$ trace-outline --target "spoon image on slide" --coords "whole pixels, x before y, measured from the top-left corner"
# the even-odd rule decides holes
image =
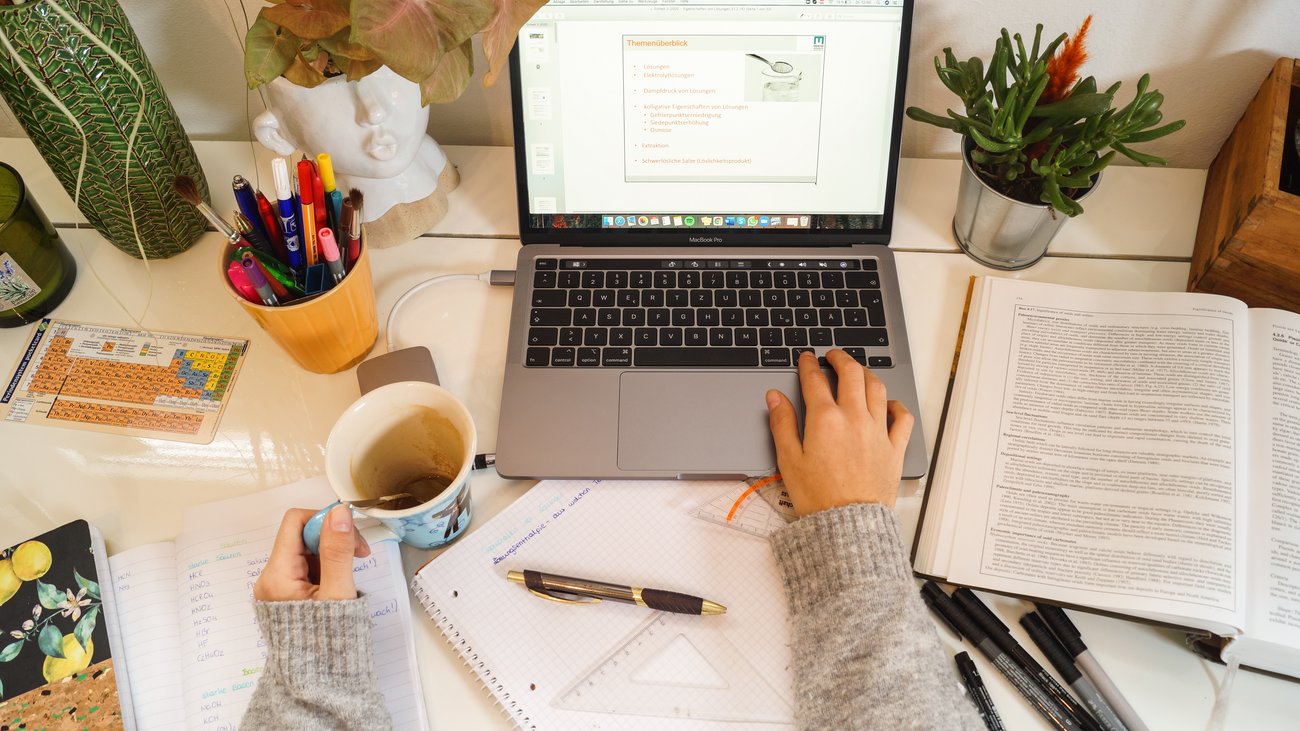
[[[772,62],[756,54],[750,53],[746,56],[752,57],[768,65],[775,73],[782,74],[788,74],[793,71],[793,67],[790,63],[783,61]]]

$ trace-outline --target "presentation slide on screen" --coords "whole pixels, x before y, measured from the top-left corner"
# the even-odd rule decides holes
[[[881,9],[875,20],[829,22],[817,19],[754,19],[771,8],[749,8],[732,20],[718,20],[712,9],[697,22],[622,21],[571,18],[525,29],[520,48],[525,65],[522,83],[532,212],[593,212],[657,210],[779,211],[872,213],[883,210],[899,36],[896,11]]]
[[[822,107],[821,88],[825,36],[728,36],[624,36],[623,41],[625,180],[629,182],[817,182]]]

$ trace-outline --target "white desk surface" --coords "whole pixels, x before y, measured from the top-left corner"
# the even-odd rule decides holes
[[[300,370],[228,297],[214,273],[219,238],[214,234],[181,255],[145,267],[105,243],[93,230],[62,230],[78,261],[78,283],[54,317],[132,327],[136,317],[148,328],[252,339],[252,344],[215,441],[208,446],[0,423],[7,469],[0,473],[0,545],[8,545],[81,516],[104,531],[111,552],[174,537],[184,507],[253,492],[323,473],[323,443],[336,417],[358,394],[353,374],[317,375]],[[1048,258],[1029,270],[1009,275],[984,268],[957,252],[948,232],[958,174],[956,161],[905,160],[901,168],[895,242],[928,447],[933,446],[967,277],[976,273],[1108,288],[1183,290],[1205,172],[1112,168],[1089,203],[1087,216],[1067,224]],[[451,195],[451,213],[430,235],[400,246],[372,251],[381,330],[375,353],[384,351],[383,320],[396,297],[431,275],[512,267],[518,248],[510,149],[454,147],[447,152],[461,167],[463,185]],[[403,317],[399,346],[425,343],[434,352],[444,384],[466,401],[478,424],[482,450],[494,450],[510,291],[473,282],[453,282],[428,290]],[[1190,654],[1177,631],[1075,612],[1086,642],[1152,728],[1203,729],[1224,669]],[[415,604],[417,652],[433,729],[506,728],[508,724]],[[1233,691],[1228,728],[1291,728],[1300,713],[1300,693],[1293,682],[1242,672]],[[26,140],[2,140],[0,158],[17,166],[57,225],[75,225],[81,218]],[[195,143],[221,209],[231,207],[224,182],[253,156],[247,143]],[[528,482],[502,480],[489,470],[474,478],[475,529],[528,489]],[[1008,729],[1048,727],[982,658],[976,659]],[[0,363],[6,377],[30,335],[29,328],[0,330]],[[898,506],[907,536],[916,522],[922,484],[905,482]],[[1017,600],[985,597],[1030,648],[1016,621],[1024,606]],[[408,574],[434,554],[403,548]],[[952,652],[968,649],[940,629]]]

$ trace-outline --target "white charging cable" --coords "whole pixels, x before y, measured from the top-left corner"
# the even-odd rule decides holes
[[[423,281],[415,285],[405,292],[394,304],[386,322],[386,344],[388,352],[393,352],[397,341],[395,325],[399,311],[411,298],[428,287],[445,282],[461,280],[474,280],[481,281],[494,286],[503,286],[514,285],[514,272],[507,270],[490,270],[476,274],[462,273],[439,275]]]

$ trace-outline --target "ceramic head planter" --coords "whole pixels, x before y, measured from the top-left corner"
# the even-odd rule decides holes
[[[357,188],[366,196],[362,219],[368,225],[367,242],[378,246],[410,240],[431,228],[447,211],[446,193],[457,187],[458,174],[436,142],[426,132],[430,109],[420,104],[420,86],[383,67],[354,83],[339,75],[309,89],[280,78],[267,85],[267,110],[254,121],[254,133],[260,143],[280,155],[292,155],[295,150],[330,153],[340,189]]]

